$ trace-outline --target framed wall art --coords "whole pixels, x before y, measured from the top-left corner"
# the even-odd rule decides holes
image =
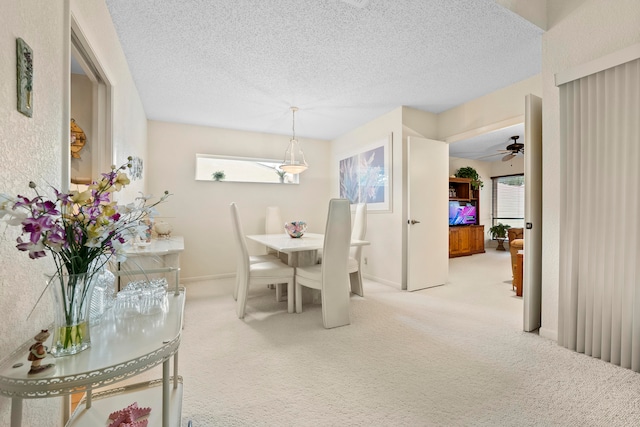
[[[352,204],[367,203],[367,210],[375,212],[392,212],[392,187],[391,183],[392,175],[392,134],[385,138],[360,147],[358,152],[343,158],[339,161],[339,175],[340,197],[348,199]]]
[[[17,110],[28,117],[32,117],[33,107],[33,51],[23,39],[17,37],[16,42],[17,66]]]

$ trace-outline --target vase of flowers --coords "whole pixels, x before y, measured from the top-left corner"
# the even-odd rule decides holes
[[[90,346],[89,310],[93,288],[91,278],[92,273],[83,273],[79,274],[56,274],[48,277],[48,287],[53,295],[54,303],[54,324],[53,337],[50,352],[56,357],[78,353]]]
[[[155,215],[155,206],[165,200],[170,195],[166,191],[160,199],[153,203],[149,202],[150,196],[140,196],[131,204],[119,205],[111,199],[114,194],[130,183],[125,170],[132,165],[126,164],[119,167],[113,166],[110,172],[102,174],[102,178],[93,182],[84,192],[72,191],[65,194],[53,188],[53,196],[47,197],[40,193],[35,183],[30,182],[29,186],[37,194],[33,199],[19,195],[15,198],[0,194],[0,216],[10,225],[21,226],[22,233],[17,239],[17,250],[28,252],[30,259],[45,257],[49,253],[53,258],[56,269],[54,274],[49,275],[46,289],[53,295],[54,311],[53,341],[51,352],[55,357],[78,353],[90,346],[89,317],[93,283],[113,255],[119,263],[126,259],[123,244],[136,237],[144,237],[148,226],[145,221]]]

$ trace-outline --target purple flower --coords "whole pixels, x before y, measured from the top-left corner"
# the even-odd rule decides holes
[[[41,235],[45,232],[50,230],[53,224],[51,217],[47,216],[41,216],[38,218],[29,218],[25,219],[22,223],[23,227],[23,232],[31,234],[30,241],[35,244],[40,240]]]
[[[40,258],[46,256],[45,249],[42,244],[37,244],[30,242],[23,242],[20,236],[17,240],[18,244],[16,247],[21,251],[29,251],[29,258],[34,259]]]

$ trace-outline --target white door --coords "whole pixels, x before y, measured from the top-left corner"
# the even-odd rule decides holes
[[[445,284],[448,279],[448,186],[449,145],[445,142],[415,137],[408,137],[407,150],[407,179],[408,183],[407,196],[406,283],[407,290],[412,291]]]
[[[541,322],[541,282],[542,220],[542,99],[529,93],[525,99],[525,215],[524,248],[523,296],[524,312],[524,331],[533,331],[539,329]]]

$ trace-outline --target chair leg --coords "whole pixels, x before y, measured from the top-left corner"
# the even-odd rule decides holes
[[[239,283],[240,283],[240,279],[238,275],[236,273],[236,278],[233,293],[233,297],[237,302]]]
[[[276,302],[280,302],[283,301],[282,296],[282,284],[278,283],[279,284],[275,284],[276,296]]]
[[[361,274],[359,269],[358,271],[349,274],[350,280],[351,292],[362,297],[363,297],[363,288]]]
[[[296,282],[295,285],[295,307],[296,313],[301,313],[302,311],[302,293],[301,288],[302,288],[300,284]]]
[[[238,292],[236,306],[237,304],[237,314],[240,319],[243,319],[245,315],[248,289],[248,281],[240,281],[238,288]]]

